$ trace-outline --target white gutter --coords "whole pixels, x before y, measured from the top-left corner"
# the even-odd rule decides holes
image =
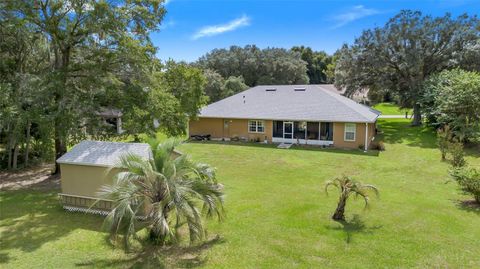
[[[368,146],[368,123],[365,123],[365,142],[364,151],[367,152]]]

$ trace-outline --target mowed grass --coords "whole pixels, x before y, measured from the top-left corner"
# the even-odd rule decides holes
[[[383,115],[404,115],[408,110],[408,114],[412,116],[413,110],[408,108],[402,109],[397,105],[393,103],[380,103],[375,105],[374,104],[373,108],[382,112]]]
[[[25,268],[154,267],[255,268],[480,268],[480,208],[464,206],[461,202],[472,198],[461,194],[454,182],[447,183],[449,163],[440,161],[439,151],[435,147],[435,137],[430,129],[422,127],[410,127],[409,122],[402,119],[380,121],[387,150],[378,154],[367,154],[357,151],[291,149],[283,150],[268,146],[237,145],[205,143],[190,143],[182,146],[181,151],[192,154],[193,158],[217,166],[219,181],[225,184],[227,217],[223,223],[208,222],[209,239],[219,234],[219,239],[210,240],[207,244],[191,247],[175,248],[128,253],[110,246],[100,228],[102,221],[100,217],[63,212],[56,198],[55,191],[23,191],[1,192],[0,240],[0,268]],[[333,188],[328,197],[323,190],[324,181],[343,174],[350,175],[359,180],[376,185],[380,190],[380,198],[371,198],[371,207],[364,211],[362,199],[352,199],[346,208],[347,223],[339,223],[330,219],[336,205],[337,194]],[[469,150],[467,160],[472,166],[480,167],[480,152]]]

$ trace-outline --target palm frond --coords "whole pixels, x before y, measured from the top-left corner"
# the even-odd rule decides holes
[[[126,245],[130,238],[134,238],[139,228],[147,227],[155,240],[162,244],[168,241],[174,242],[178,240],[178,230],[185,224],[188,228],[191,242],[203,239],[205,232],[202,215],[209,217],[217,216],[220,221],[224,215],[223,199],[224,200],[223,186],[217,183],[215,176],[215,169],[208,165],[194,162],[188,155],[173,156],[174,147],[181,143],[177,140],[168,140],[161,143],[156,140],[149,140],[153,156],[153,160],[145,160],[136,155],[128,154],[121,157],[116,167],[121,169],[114,178],[113,185],[107,185],[102,187],[99,192],[99,196],[112,200],[115,206],[105,220],[105,224],[113,238],[122,235]],[[144,212],[144,220],[139,221],[137,216]]]

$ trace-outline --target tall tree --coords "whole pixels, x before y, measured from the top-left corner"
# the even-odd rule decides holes
[[[204,72],[204,76],[206,79],[206,84],[204,89],[205,93],[209,98],[208,102],[211,103],[215,102],[229,96],[233,94],[233,93],[225,91],[225,80],[220,74],[213,70],[209,69],[205,69]]]
[[[413,125],[421,125],[421,107],[418,100],[422,94],[422,84],[430,75],[450,67],[459,65],[462,60],[466,57],[467,49],[478,43],[480,33],[476,28],[478,24],[478,18],[462,15],[457,18],[452,18],[450,14],[440,17],[423,16],[421,12],[404,10],[387,22],[385,26],[364,31],[360,37],[356,39],[352,46],[343,46],[337,64],[335,82],[337,86],[346,88],[348,95],[365,88],[380,89],[386,89],[398,95],[401,106],[410,106],[414,108],[414,116]]]
[[[230,76],[225,82],[225,86],[224,84],[225,91],[229,94],[227,95],[232,95],[243,91],[247,89],[248,89],[248,87],[244,82],[244,81],[243,77],[239,76],[240,77]]]
[[[333,61],[333,57],[329,55],[323,51],[314,51],[309,47],[299,46],[295,46],[290,50],[297,52],[301,54],[301,58],[307,63],[307,74],[309,78],[309,82],[312,84],[319,84],[330,83],[333,81],[333,77],[328,73],[329,65],[332,69]]]
[[[148,37],[148,33],[157,29],[164,16],[165,11],[160,0],[147,0],[116,2],[85,0],[72,1],[68,0],[19,0],[9,1],[2,8],[5,13],[13,14],[36,32],[42,33],[49,41],[52,56],[51,63],[51,71],[43,86],[50,90],[52,101],[50,108],[50,115],[54,125],[55,154],[57,158],[66,152],[69,136],[76,134],[79,126],[98,109],[98,105],[95,101],[95,94],[101,84],[112,84],[119,80],[114,75],[110,67],[116,68],[126,52],[147,48],[151,58],[155,51]],[[134,61],[123,69],[139,70],[138,62]]]

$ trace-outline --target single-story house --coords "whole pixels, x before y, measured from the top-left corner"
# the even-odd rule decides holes
[[[107,211],[112,207],[111,201],[106,200],[102,200],[95,203],[99,198],[97,193],[102,185],[113,183],[113,179],[116,174],[122,170],[116,167],[120,157],[128,153],[138,155],[147,159],[152,159],[152,153],[149,145],[144,143],[128,143],[114,142],[92,141],[82,141],[57,160],[61,170],[61,192],[59,195],[64,208],[71,211],[81,211],[99,213]]]
[[[189,135],[210,135],[212,139],[229,140],[234,139],[256,141],[271,143],[295,143],[313,145],[333,146],[340,148],[362,148],[367,150],[376,133],[376,122],[380,112],[324,88],[320,85],[274,85],[270,86],[257,86],[214,103],[202,108],[197,119],[189,121]]]

